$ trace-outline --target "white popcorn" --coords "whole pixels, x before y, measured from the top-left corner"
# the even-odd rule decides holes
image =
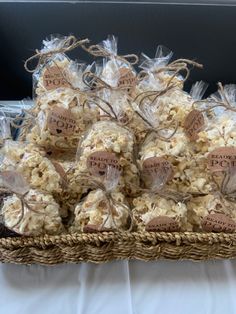
[[[45,234],[59,234],[64,231],[64,230],[59,213],[59,205],[55,201],[52,196],[48,194],[44,194],[36,190],[31,189],[25,197],[25,201],[30,207],[24,206],[24,211],[22,216],[22,208],[20,199],[15,195],[10,196],[3,200],[2,212],[4,223],[6,227],[15,232],[22,235],[33,236]]]
[[[217,194],[208,194],[208,195],[196,197],[192,198],[187,204],[188,212],[188,218],[189,222],[193,225],[194,231],[203,231],[202,224],[204,217],[212,213],[218,213],[223,214],[229,217],[235,221],[236,221],[236,203],[234,202],[227,201],[226,199],[220,199]]]
[[[144,142],[139,153],[141,162],[148,158],[153,157],[160,157],[169,155],[178,158],[178,157],[189,156],[190,154],[190,147],[188,147],[188,141],[183,131],[183,130],[180,129],[175,133],[173,137],[172,137],[167,141],[162,140],[157,137],[156,137],[154,133],[153,136],[147,137],[146,141],[144,141]]]
[[[147,224],[151,222],[151,220],[160,216],[165,216],[176,220],[180,227],[181,231],[191,231],[191,225],[187,221],[187,208],[185,204],[180,202],[174,202],[173,200],[167,199],[161,196],[147,193],[144,193],[143,195],[133,200],[133,206],[134,204],[133,213],[134,217],[138,230],[145,230]]]
[[[186,193],[195,194],[206,194],[212,191],[215,186],[213,182],[212,177],[210,173],[207,168],[206,161],[201,155],[190,155],[190,156],[178,158],[178,162],[174,163],[174,177],[170,183],[170,187],[171,186],[179,191]]]
[[[138,186],[139,183],[138,170],[133,160],[134,146],[134,138],[131,132],[126,128],[119,126],[117,123],[109,121],[101,121],[94,124],[90,130],[86,133],[84,138],[81,142],[78,155],[78,160],[74,175],[76,179],[81,173],[90,171],[87,168],[87,159],[92,153],[102,151],[111,153],[115,153],[119,161],[119,165],[120,165],[122,169],[122,173],[120,179],[119,185],[125,193],[130,194],[134,193],[135,188],[132,186]],[[74,186],[75,191],[79,190],[78,189],[78,182],[75,181]]]
[[[73,213],[75,208],[76,202],[77,204],[80,199],[82,194],[82,189],[78,188],[77,191],[73,191],[74,179],[74,162],[61,160],[52,160],[59,163],[63,169],[66,174],[66,182],[64,182],[66,186],[66,188],[61,191],[60,190],[53,192],[53,196],[56,201],[60,206],[60,214],[62,218],[67,218],[71,216],[71,213]]]
[[[91,124],[99,119],[99,112],[97,107],[93,106],[81,106],[87,97],[77,94],[71,89],[56,89],[44,95],[38,99],[35,109],[35,114],[37,115],[36,124],[26,138],[31,142],[48,149],[69,150],[75,150],[78,144],[78,142],[82,134]],[[53,134],[48,123],[50,113],[54,110],[59,110],[66,109],[68,113],[70,112],[73,123],[74,131],[70,134],[63,133]]]
[[[35,92],[34,90],[36,96],[40,96],[45,94],[49,91],[48,90],[44,83],[44,78],[43,80],[46,71],[50,73],[50,68],[55,67],[58,69],[58,73],[62,73],[63,75],[68,76],[68,71],[70,75],[70,80],[71,82],[74,77],[75,79],[77,74],[76,71],[69,70],[70,65],[72,62],[69,58],[62,54],[57,54],[50,60],[46,64],[42,66],[33,74],[33,79],[35,88]],[[56,84],[55,87],[56,89]]]
[[[117,229],[119,230],[123,230],[127,229],[128,225],[129,210],[125,203],[125,198],[123,194],[116,192],[111,193],[112,198],[114,202],[108,200],[103,190],[97,189],[99,190],[91,191],[87,196],[87,197],[78,204],[75,209],[75,219],[70,229],[72,233],[73,232],[79,231],[83,232],[86,226],[94,228],[95,226],[95,231],[113,230]]]
[[[166,88],[170,81],[171,79],[171,84],[178,86],[178,88],[182,89],[183,87],[183,83],[181,78],[177,76],[173,77],[167,72],[163,72],[155,73],[147,72],[147,73],[143,80],[141,80],[138,86],[138,87],[141,91],[154,90],[161,90]]]
[[[231,112],[226,113],[212,119],[208,121],[204,130],[198,133],[198,138],[195,144],[195,148],[196,150],[206,154],[219,147],[236,147],[236,129],[235,122],[234,118],[235,114]]]
[[[61,182],[61,176],[56,170],[52,162],[46,157],[44,152],[39,148],[32,144],[28,144],[20,142],[7,141],[4,146],[2,152],[4,157],[1,164],[0,168],[3,172],[3,170],[15,170],[22,174],[32,187],[44,191],[51,193],[52,192],[58,192],[62,191]]]

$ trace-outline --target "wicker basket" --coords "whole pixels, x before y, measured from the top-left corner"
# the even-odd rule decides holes
[[[187,232],[183,233],[147,232],[104,232],[102,233],[78,234],[54,236],[49,236],[13,238],[4,238],[0,239],[0,261],[4,262],[22,264],[35,264],[52,265],[62,263],[71,263],[86,262],[101,263],[113,260],[132,259],[136,259],[146,261],[162,259],[170,259],[177,260],[182,259],[197,260],[220,259],[228,259],[236,257],[236,234],[216,233],[199,233]]]

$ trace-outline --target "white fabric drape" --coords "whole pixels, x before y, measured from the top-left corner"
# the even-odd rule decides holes
[[[109,314],[158,314],[236,314],[236,261],[212,261],[208,262],[170,261],[147,262],[133,261],[118,261],[100,265],[82,263],[78,265],[60,265],[52,267],[47,267],[35,265],[27,266],[4,264],[0,265],[0,313],[7,314]]]

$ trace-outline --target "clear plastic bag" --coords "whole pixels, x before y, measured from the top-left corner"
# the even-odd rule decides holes
[[[163,46],[159,45],[157,48],[155,58],[152,59],[142,53],[141,58],[141,62],[140,67],[142,70],[143,75],[141,75],[142,79],[139,84],[138,88],[144,91],[149,90],[161,90],[165,88],[170,84],[174,84],[178,89],[183,89],[183,85],[189,76],[190,72],[189,67],[193,66],[201,68],[202,65],[190,60],[186,59],[179,59],[175,60],[170,63],[170,60],[174,53],[167,48]]]
[[[61,87],[47,92],[38,97],[35,106],[31,111],[34,118],[32,119],[33,127],[27,138],[31,142],[43,147],[50,152],[54,150],[61,151],[75,150],[82,133],[94,122],[99,121],[99,111],[98,107],[92,104],[88,105],[86,101],[88,97],[83,78],[84,73],[85,73],[93,67],[93,64],[87,66],[83,64],[78,65],[73,63],[74,71],[76,73],[75,77],[71,78],[70,84],[70,88]]]
[[[21,140],[25,139],[26,134],[28,131],[29,127],[32,123],[33,119],[30,113],[33,107],[33,101],[29,99],[25,99],[18,102],[7,102],[0,104],[0,135],[3,144],[5,140],[10,139],[17,140]],[[24,129],[23,125],[28,127]]]
[[[171,85],[165,89],[159,91],[155,91],[150,90],[146,92],[139,94],[133,102],[133,106],[135,109],[150,110],[146,113],[150,115],[150,119],[153,119],[155,124],[165,123],[169,122],[169,123],[173,120],[178,122],[179,127],[183,128],[183,132],[184,130],[186,117],[193,109],[193,103],[202,99],[208,85],[202,81],[195,83],[192,88],[189,94],[179,89],[174,85]]]
[[[235,140],[236,132],[235,124],[236,112],[236,85],[225,85],[224,87],[219,83],[219,88],[217,92],[213,94],[205,101],[200,101],[195,103],[194,109],[201,113],[203,117],[202,129],[198,130],[197,137],[194,142],[195,148],[197,151],[204,152],[209,152],[217,148],[222,146],[227,147],[232,147],[236,144]]]
[[[176,202],[172,200],[156,194],[145,193],[140,196],[134,199],[133,202],[134,207],[133,209],[134,223],[139,231],[150,231],[159,232],[163,231],[167,232],[186,231],[191,231],[192,229],[191,225],[187,222],[187,209],[186,205],[182,202]]]
[[[5,112],[2,110],[0,110],[0,147],[2,147],[4,145],[5,141],[12,138],[11,132],[10,121],[6,116]]]
[[[167,117],[163,112],[162,107],[152,105],[151,107],[147,105],[142,107],[144,108],[145,117],[156,130],[160,130],[158,133],[152,132],[146,137],[140,148],[138,162],[141,170],[143,169],[143,165],[151,160],[156,160],[158,162],[163,159],[173,167],[173,176],[169,184],[174,189],[180,192],[191,193],[209,193],[212,189],[209,173],[206,170],[206,163],[203,155],[199,155],[196,153],[195,146],[190,142],[185,130],[182,125],[185,123],[181,120],[184,114],[178,115],[177,111],[170,112]],[[197,82],[192,89],[189,98],[189,113],[190,111],[191,105],[195,100],[199,100],[202,96],[205,90],[206,86],[203,82]],[[162,126],[163,121],[166,121],[167,128],[165,130]],[[176,123],[177,128],[173,129]],[[168,121],[170,121],[168,130]],[[160,119],[164,116],[164,120]],[[162,114],[158,115],[159,111]]]
[[[161,45],[160,44],[157,48],[156,53],[154,58],[149,57],[143,53],[141,54],[140,63],[139,67],[140,67],[145,74],[140,82],[139,86],[140,90],[160,90],[166,87],[167,82],[170,80],[171,76],[167,71],[159,72],[161,73],[157,74],[159,70],[167,66],[171,59],[173,55],[173,52],[167,48]],[[181,79],[182,78],[178,77],[174,79],[177,80],[177,86],[181,81]]]
[[[221,184],[224,172],[231,166],[234,165],[234,161],[236,157],[235,140],[236,133],[235,122],[235,87],[234,85],[222,87],[220,84],[220,89],[218,93],[214,94],[206,100],[196,102],[196,115],[195,113],[196,120],[193,119],[191,128],[194,130],[194,136],[191,142],[192,153],[192,157],[182,163],[184,176],[184,181],[190,192],[200,194],[204,194],[211,193],[214,189],[214,183],[211,176],[217,174],[216,178],[218,183]],[[197,124],[198,116],[202,117],[201,127],[198,128],[199,124]]]
[[[84,81],[84,74],[90,72],[94,67],[94,63],[87,65],[84,63],[78,63],[74,61],[70,61],[67,67],[64,68],[62,74],[60,75],[64,75],[64,79],[66,82],[65,86],[60,86],[46,90],[38,96],[35,100],[36,105],[33,112],[37,113],[48,104],[49,106],[51,102],[59,99],[61,102],[65,102],[69,97],[77,96],[77,97],[82,105],[87,97],[86,90],[87,92],[87,86]],[[58,69],[59,72],[63,70]]]
[[[157,48],[155,56],[153,59],[148,57],[148,56],[143,53],[141,54],[140,63],[140,68],[146,71],[147,72],[154,72],[164,66],[168,65],[173,55],[173,52],[169,49],[166,47],[162,45],[158,45]]]
[[[40,110],[36,118],[36,125],[31,130],[27,137],[28,141],[36,144],[50,151],[56,150],[61,151],[75,150],[78,144],[78,142],[82,134],[91,124],[99,119],[99,112],[97,107],[90,104],[85,106],[81,102],[80,94],[76,95],[73,91],[65,93],[64,96],[57,90],[41,98]]]
[[[134,132],[137,138],[137,142],[141,144],[145,137],[145,136],[151,133],[155,133],[157,138],[165,139],[169,137],[171,133],[175,133],[179,126],[178,116],[175,111],[172,114],[171,110],[166,103],[162,101],[164,97],[169,97],[168,95],[172,92],[173,86],[171,86],[161,91],[150,91],[139,94],[132,102],[132,107],[135,113],[136,120],[138,117],[137,124],[133,124]],[[168,131],[172,128],[172,132]]]
[[[195,197],[188,205],[189,209],[189,219],[198,231],[215,232],[235,232],[236,228],[235,203],[236,198],[235,191],[236,174],[235,169],[236,152],[235,143],[235,135],[236,89],[236,85],[230,85],[222,86],[219,82],[219,88],[217,92],[209,97],[206,101],[196,103],[198,112],[203,115],[203,127],[197,134],[195,141],[193,143],[197,155],[204,160],[205,169],[202,169],[202,172],[208,175],[208,182],[211,186],[211,192],[207,195]],[[200,169],[195,169],[196,173]]]
[[[67,224],[71,217],[74,211],[75,204],[81,199],[82,195],[82,189],[78,188],[76,191],[73,189],[74,185],[74,155],[73,157],[73,161],[72,159],[68,160],[54,159],[51,160],[54,166],[55,168],[55,166],[61,177],[62,189],[61,189],[57,191],[53,192],[53,196],[56,201],[60,206],[60,215],[63,219],[63,220]]]
[[[117,38],[111,34],[107,39],[103,41],[99,44],[91,46],[88,51],[95,56],[104,57],[100,75],[99,76],[101,80],[105,82],[111,89],[119,89],[127,91],[131,94],[134,92],[135,87],[137,83],[137,75],[132,65],[138,63],[138,58],[135,54],[127,55],[118,55],[117,44]]]
[[[138,115],[142,118],[146,125],[146,135],[142,142],[140,143],[137,161],[141,172],[151,167],[157,171],[158,171],[162,168],[168,167],[172,169],[173,174],[180,176],[179,169],[178,170],[180,157],[188,157],[190,153],[187,145],[188,143],[187,139],[183,131],[179,127],[178,122],[174,121],[162,121],[159,115],[159,110],[158,106],[152,105],[150,106],[145,104],[137,110]],[[169,179],[173,179],[172,175]]]
[[[82,174],[79,179],[92,189],[88,194],[75,208],[75,218],[70,230],[72,232],[96,232],[120,230],[126,230],[132,227],[130,218],[131,216],[131,211],[125,199],[125,197],[122,193],[118,191],[117,186],[119,181],[120,171],[112,166],[108,166],[107,172],[103,178],[99,178],[94,176]]]
[[[10,140],[5,142],[5,144],[1,152],[1,157],[2,159],[0,167],[1,171],[9,171],[14,169],[18,172],[22,174],[29,183],[32,188],[47,192],[47,193],[60,192],[65,188],[65,184],[63,178],[62,172],[58,171],[58,167],[56,168],[55,164],[46,157],[46,153],[38,147],[31,144],[26,143],[22,142],[15,142]]]
[[[59,234],[64,231],[64,230],[59,213],[59,205],[56,203],[51,195],[30,188],[28,184],[23,177],[23,176],[15,171],[2,171],[0,174],[0,183],[2,191],[6,191],[13,194],[4,198],[1,210],[4,225],[9,229],[21,235],[30,236],[35,236],[45,234]]]
[[[72,62],[69,58],[62,54],[54,56],[50,61],[40,69],[33,74],[33,92],[34,98],[46,93],[49,91],[54,90],[60,88],[68,88],[71,86],[67,81],[77,73],[72,70]]]
[[[187,220],[187,208],[185,202],[189,199],[190,195],[179,193],[169,188],[167,184],[172,175],[172,169],[171,165],[163,159],[159,160],[151,158],[145,165],[143,170],[141,173],[142,179],[147,189],[141,189],[142,193],[141,195],[133,199],[133,211],[134,223],[138,230],[147,231],[164,231],[168,232],[181,231],[191,231],[191,226]]]
[[[20,131],[21,125],[24,120],[25,112],[31,109],[32,107],[32,102],[28,100],[21,100],[23,101],[15,102],[8,102],[0,103],[0,133],[1,147],[7,139],[18,139],[20,136]]]
[[[134,135],[137,142],[140,142],[146,134],[146,129],[147,127],[144,121],[136,114],[134,109],[130,102],[128,94],[123,91],[116,90],[104,89],[98,93],[98,97],[95,99],[91,99],[91,103],[97,105],[100,109],[100,120],[108,120],[115,121],[122,126],[129,128]]]
[[[81,46],[88,42],[88,39],[82,40],[77,40],[73,35],[67,36],[55,35],[51,35],[50,38],[46,38],[43,42],[43,46],[40,50],[36,50],[36,54],[26,60],[25,65],[25,69],[29,72],[33,73],[33,92],[34,98],[48,91],[63,87],[70,87],[70,83],[67,81],[76,77],[76,73],[74,70],[73,62],[69,59],[65,52],[67,52],[74,49],[79,46]],[[39,59],[34,69],[29,68],[31,62],[36,61],[34,60]]]
[[[68,38],[67,36],[56,36],[56,37],[52,35],[49,39],[45,39],[43,42],[43,46],[39,53],[43,54],[48,53],[49,55],[47,59],[37,69],[33,74],[33,94],[35,97],[40,95],[50,90],[56,89],[62,87],[69,87],[66,77],[70,71],[72,76],[74,74],[70,70],[70,65],[72,61],[66,54],[62,52],[57,52],[66,45]]]
[[[150,106],[146,104],[141,105],[143,109],[141,113],[153,128],[160,131],[158,132],[153,132],[150,127],[150,132],[146,137],[140,148],[138,161],[140,169],[142,170],[145,163],[149,163],[149,160],[156,161],[157,163],[162,160],[171,165],[173,170],[173,175],[169,184],[172,188],[180,192],[189,193],[209,193],[212,189],[211,181],[209,174],[206,170],[206,164],[204,156],[196,154],[195,146],[190,141],[183,126],[185,122],[183,118],[186,112],[191,112],[192,105],[195,101],[199,101],[205,92],[207,85],[203,82],[198,82],[193,86],[188,99],[188,106],[183,109],[177,110],[182,107],[179,103],[176,111],[174,107],[168,112],[167,106],[164,106],[164,103]],[[166,121],[164,125],[162,121]],[[177,127],[174,129],[174,124]]]
[[[236,203],[231,201],[224,199],[217,194],[212,193],[207,195],[195,197],[187,204],[188,210],[188,218],[189,222],[193,225],[193,230],[197,232],[201,231],[206,232],[219,232],[232,233],[236,231]]]
[[[134,154],[134,136],[130,130],[112,121],[101,121],[94,124],[84,135],[79,145],[77,153],[77,162],[75,167],[74,188],[78,190],[78,183],[75,178],[84,172],[91,173],[99,177],[104,176],[108,165],[114,165],[121,168],[122,172],[119,183],[119,186],[125,194],[133,194],[133,190],[132,185],[139,185],[139,179],[138,170],[135,163]]]

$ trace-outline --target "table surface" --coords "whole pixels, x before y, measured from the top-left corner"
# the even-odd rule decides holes
[[[122,313],[129,314],[150,314],[154,313],[169,314],[236,314],[236,261],[215,261],[201,262],[179,261],[161,261],[155,262],[127,261],[117,261],[99,265],[82,263],[77,265],[61,265],[50,267],[35,265],[27,266],[4,264],[0,265],[0,289],[1,293],[0,304],[0,313],[9,314],[55,314],[91,314],[95,313],[110,314]]]

